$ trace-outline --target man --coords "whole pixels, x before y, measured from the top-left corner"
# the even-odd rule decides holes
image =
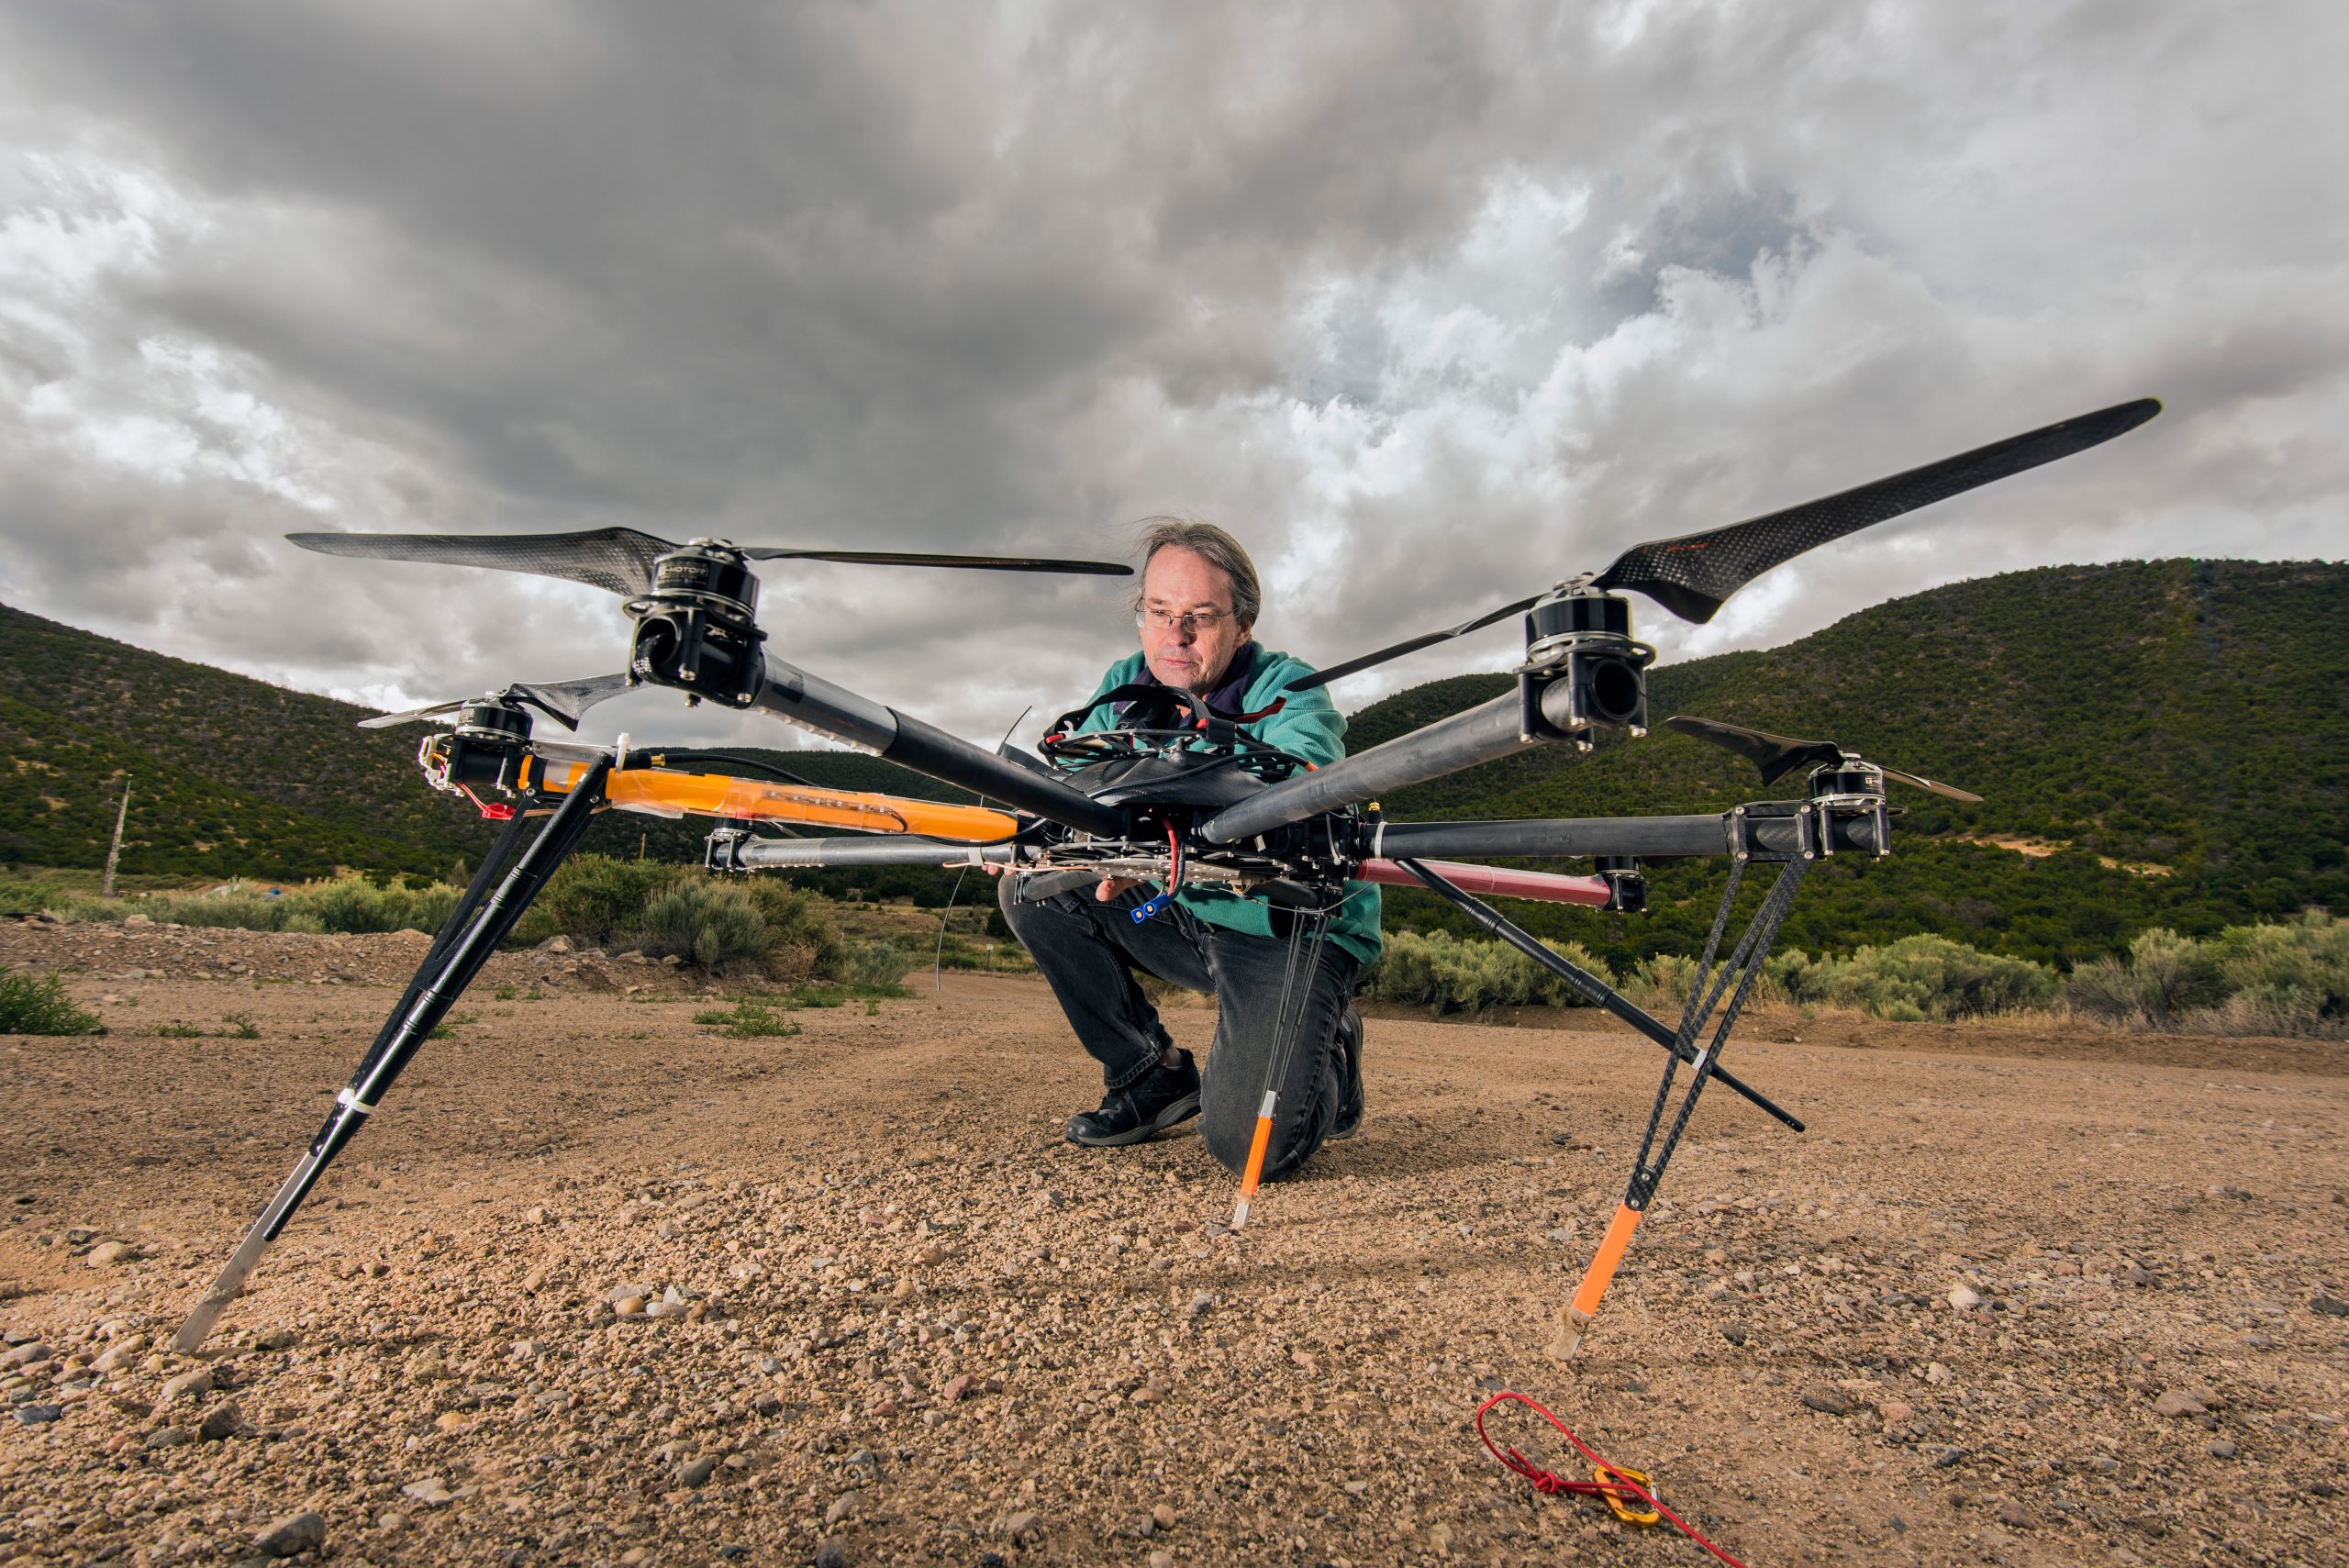
[[[1066,1137],[1086,1147],[1141,1143],[1198,1114],[1208,1151],[1235,1173],[1244,1165],[1266,1088],[1279,1095],[1263,1173],[1275,1176],[1299,1165],[1326,1140],[1352,1136],[1363,1115],[1361,1023],[1350,1002],[1358,974],[1380,951],[1378,891],[1355,883],[1317,942],[1314,922],[1219,886],[1184,888],[1171,906],[1139,925],[1130,916],[1155,890],[1122,878],[1032,903],[1019,899],[1017,878],[1003,879],[1004,916],[1047,978],[1085,1049],[1102,1064],[1107,1092],[1099,1108],[1073,1117]],[[1284,692],[1286,683],[1310,667],[1253,641],[1262,588],[1249,555],[1223,528],[1200,521],[1154,517],[1142,539],[1143,566],[1134,603],[1141,650],[1109,668],[1076,732],[1148,723],[1098,699],[1124,685],[1180,688],[1227,714],[1258,715],[1241,727],[1264,742],[1320,766],[1342,756],[1345,723],[1323,690]],[[1133,971],[1218,996],[1219,1018],[1206,1072],[1172,1041]]]

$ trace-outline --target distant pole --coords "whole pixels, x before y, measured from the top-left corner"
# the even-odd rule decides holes
[[[117,870],[130,793],[129,787],[130,776],[125,774],[124,786],[104,872],[101,897],[114,898]]]
[[[640,832],[639,861],[640,862],[645,858],[647,833]]]

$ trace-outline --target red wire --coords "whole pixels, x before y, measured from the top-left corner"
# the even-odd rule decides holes
[[[1475,1428],[1482,1442],[1499,1462],[1532,1484],[1544,1496],[1564,1492],[1620,1498],[1627,1494],[1671,1521],[1680,1531],[1731,1568],[1745,1568],[1744,1564],[1704,1536],[1614,1465],[1595,1451],[1542,1405],[1514,1391],[1503,1391],[1486,1400],[1475,1412]],[[1506,1401],[1523,1404],[1550,1422],[1593,1465],[1614,1478],[1614,1482],[1566,1480],[1535,1465],[1512,1445],[1505,1454],[1485,1430],[1486,1413]]]

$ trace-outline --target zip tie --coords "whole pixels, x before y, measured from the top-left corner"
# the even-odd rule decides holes
[[[337,1095],[337,1104],[362,1116],[372,1116],[377,1107],[376,1104],[361,1100],[352,1089],[345,1087]]]

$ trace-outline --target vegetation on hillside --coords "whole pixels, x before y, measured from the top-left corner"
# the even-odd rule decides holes
[[[104,863],[124,775],[133,776],[122,864],[148,875],[296,877],[329,874],[337,866],[440,873],[458,857],[476,853],[483,836],[458,803],[417,786],[414,733],[356,729],[368,710],[145,651],[0,606],[0,665],[10,672],[10,690],[0,697],[0,746],[13,764],[0,771],[0,858],[20,866],[95,867]]]
[[[1781,943],[1822,957],[1930,936],[2061,970],[2122,955],[2149,929],[2209,940],[2224,929],[2349,904],[2349,566],[2183,561],[2032,571],[1962,584],[1873,606],[1783,649],[1701,659],[1652,673],[1653,715],[1691,713],[1851,745],[1881,761],[1970,785],[1989,798],[1972,807],[1905,791],[1892,859],[1836,858],[1814,868]],[[480,856],[491,832],[466,806],[422,788],[413,766],[413,735],[354,729],[362,710],[166,658],[0,607],[0,647],[22,680],[0,708],[14,770],[0,770],[0,857],[18,866],[94,869],[104,858],[115,780],[138,774],[123,869],[133,877],[319,876],[338,866],[449,877]],[[1547,748],[1388,796],[1389,817],[1598,816],[1717,809],[1766,794],[1746,763],[1662,729],[1642,741],[1609,740],[1589,757]],[[1632,917],[1516,903],[1510,912],[1543,938],[1578,942],[1620,974],[1699,949],[1722,878],[1720,862],[1651,865],[1651,912]],[[607,813],[591,828],[586,847],[616,864],[645,857],[647,886],[697,861],[707,824]],[[1507,690],[1505,675],[1436,680],[1354,715],[1348,744],[1358,751]],[[972,796],[878,759],[846,751],[755,752],[820,784],[955,801]],[[840,898],[946,903],[955,873],[903,868],[794,874],[791,883]],[[1422,893],[1388,890],[1388,930],[1468,934],[1468,923]],[[53,896],[38,873],[0,883],[0,910]],[[699,899],[698,929],[727,921],[736,899]],[[991,909],[994,888],[964,880],[959,901]]]
[[[1840,857],[1815,869],[1783,940],[1818,953],[1931,932],[2007,955],[2065,966],[2117,952],[2155,925],[2206,936],[2225,926],[2349,903],[2349,568],[2314,563],[2165,562],[2032,571],[1970,582],[1875,606],[1782,649],[1700,659],[1652,673],[1652,715],[1695,714],[1800,737],[1834,739],[1879,761],[1967,785],[1988,797],[1978,806],[1899,790],[1895,856],[1880,862]],[[1389,796],[1389,817],[1595,816],[1709,810],[1798,787],[1793,780],[1765,791],[1748,763],[1661,728],[1642,741],[1615,740],[1579,759],[1564,747],[1536,751]],[[1576,937],[1619,965],[1699,946],[1721,878],[1718,862],[1653,867],[1653,912],[1632,920],[1520,905],[1511,911],[1543,936]],[[1355,716],[1348,743],[1358,750],[1508,690],[1508,676],[1461,677],[1411,689]],[[1423,894],[1389,894],[1389,926],[1468,929]]]

